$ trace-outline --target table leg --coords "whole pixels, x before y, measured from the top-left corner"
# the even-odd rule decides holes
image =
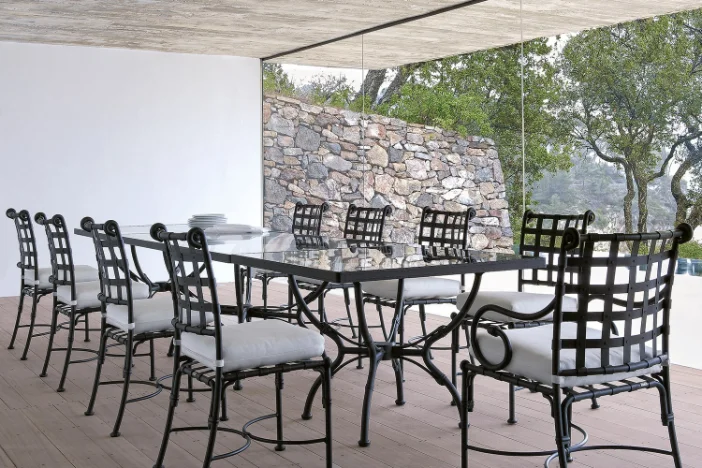
[[[470,293],[465,303],[460,311],[451,321],[447,326],[440,327],[434,332],[430,333],[430,337],[425,341],[422,352],[422,358],[427,369],[432,377],[441,385],[448,389],[457,408],[459,413],[459,421],[462,416],[460,409],[461,396],[450,378],[445,375],[433,362],[430,351],[432,346],[441,339],[450,334],[462,324],[477,295],[481,283],[482,273],[474,274],[474,282]]]

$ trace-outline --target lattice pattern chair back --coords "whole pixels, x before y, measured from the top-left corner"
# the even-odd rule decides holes
[[[11,208],[6,211],[6,215],[14,221],[18,237],[20,256],[20,262],[16,265],[22,269],[22,275],[26,283],[32,283],[27,280],[27,275],[33,275],[35,284],[39,283],[38,261],[36,241],[30,214],[26,209],[19,212]]]
[[[418,242],[423,245],[441,247],[466,248],[468,239],[468,227],[469,221],[475,217],[476,213],[475,209],[471,207],[466,211],[457,212],[437,210],[425,207],[422,212],[419,230]]]
[[[563,312],[559,300],[554,317],[553,376],[564,377],[610,374],[635,371],[666,363],[668,359],[668,342],[671,296],[679,244],[692,239],[692,227],[683,223],[674,231],[633,234],[580,234],[576,228],[568,228],[563,237],[556,290],[559,297],[565,294],[578,294],[578,309],[574,312]],[[619,252],[627,245],[631,245],[632,256],[622,256]],[[576,281],[566,281],[568,269],[576,271]],[[619,335],[614,335],[611,325],[614,321],[619,323]],[[566,369],[558,363],[564,360],[574,364]],[[576,327],[577,333],[562,333],[568,327]],[[581,254],[567,257],[565,253],[575,249]]]
[[[220,319],[220,310],[214,273],[210,254],[204,231],[199,228],[192,228],[186,233],[169,233],[163,224],[155,224],[151,229],[151,234],[154,239],[165,243],[167,268],[171,276],[173,297],[175,306],[174,315],[175,319],[174,325],[177,330],[204,335],[215,336],[217,343],[217,360],[221,360]],[[208,314],[212,314],[214,321],[212,327],[208,327]]]
[[[595,221],[595,214],[589,210],[582,214],[574,215],[552,214],[535,213],[529,210],[524,213],[519,247],[521,255],[538,256],[543,256],[547,259],[545,267],[531,270],[521,270],[518,279],[518,290],[522,291],[525,284],[548,286],[556,286],[558,266],[558,255],[561,249],[562,238],[566,229],[573,228],[582,234],[587,233],[587,227]],[[568,252],[569,256],[577,255],[577,250]]]
[[[329,209],[329,205],[325,202],[320,205],[306,204],[299,202],[296,203],[293,218],[292,233],[295,234],[315,236],[319,235],[321,231],[323,214]]]
[[[134,324],[132,286],[129,263],[124,242],[117,222],[111,219],[103,224],[97,224],[90,218],[84,218],[80,224],[84,230],[91,232],[95,248],[101,288],[100,300],[109,304],[128,305],[128,324]]]
[[[75,270],[69,236],[65,220],[63,216],[58,214],[48,219],[44,213],[40,212],[35,215],[35,221],[44,227],[48,242],[52,271],[52,276],[53,282],[56,286],[67,285],[71,286],[72,297],[75,298]]]
[[[393,209],[389,204],[382,208],[359,207],[354,204],[350,204],[347,213],[344,231],[344,238],[349,239],[362,240],[376,242],[382,241],[385,222],[387,216],[391,215]]]

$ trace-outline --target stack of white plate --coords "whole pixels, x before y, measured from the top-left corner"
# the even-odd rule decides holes
[[[191,217],[188,221],[188,225],[191,227],[198,227],[202,229],[210,228],[214,226],[226,224],[228,220],[224,214],[196,214]]]

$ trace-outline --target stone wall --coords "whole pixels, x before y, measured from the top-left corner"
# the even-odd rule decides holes
[[[364,119],[356,112],[312,105],[282,96],[266,96],[264,102],[264,224],[275,229],[290,230],[293,205],[298,201],[309,203],[329,202],[331,209],[325,219],[324,231],[334,236],[340,236],[348,204],[379,206],[392,204],[394,211],[386,230],[386,238],[398,242],[411,242],[415,240],[422,208],[428,206],[450,210],[465,210],[467,205],[477,209],[477,216],[471,223],[470,247],[478,249],[511,249],[513,242],[501,165],[493,140],[480,137],[462,137],[456,133],[433,127],[417,125],[379,115],[369,115]]]

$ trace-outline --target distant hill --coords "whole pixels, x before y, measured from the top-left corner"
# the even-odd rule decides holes
[[[626,193],[626,182],[623,172],[593,156],[576,156],[572,158],[573,166],[569,171],[560,171],[554,174],[547,173],[533,188],[531,209],[535,211],[558,213],[572,213],[583,212],[589,209],[595,212],[597,218],[594,227],[595,231],[624,231],[624,225],[622,201]],[[648,231],[671,229],[675,220],[676,205],[670,191],[670,176],[663,176],[649,186],[648,201],[649,212],[648,223]],[[637,215],[636,200],[634,200],[634,220]]]

